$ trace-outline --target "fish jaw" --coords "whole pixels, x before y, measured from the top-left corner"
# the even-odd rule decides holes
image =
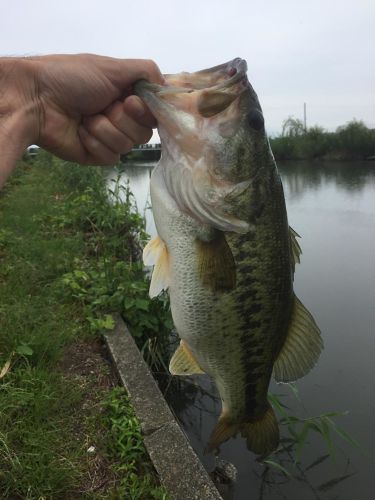
[[[167,153],[177,158],[180,153],[187,154],[194,159],[206,157],[207,153],[207,148],[212,149],[220,140],[222,133],[219,128],[229,130],[228,122],[232,122],[232,129],[238,122],[239,111],[237,102],[242,93],[251,90],[255,94],[248,81],[246,75],[247,66],[246,61],[237,58],[229,62],[212,68],[192,73],[185,72],[171,75],[165,75],[166,85],[158,85],[143,81],[135,83],[135,91],[147,104],[157,119],[159,132],[163,145],[163,154]],[[174,147],[170,148],[168,138],[173,138]]]
[[[135,84],[135,90],[151,109],[158,121],[158,129],[162,144],[162,159],[161,163],[168,191],[175,200],[181,210],[203,224],[209,225],[222,231],[231,231],[241,233],[251,230],[251,226],[245,217],[238,217],[238,207],[242,203],[247,211],[252,206],[248,202],[252,195],[253,181],[258,175],[260,155],[266,156],[270,165],[275,166],[263,126],[263,117],[257,97],[246,76],[247,65],[244,60],[238,58],[223,65],[194,73],[183,73],[175,75],[166,75],[166,85],[162,86],[142,81]],[[249,124],[256,124],[256,129]]]

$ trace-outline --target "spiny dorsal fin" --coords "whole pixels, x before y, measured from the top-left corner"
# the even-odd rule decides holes
[[[162,239],[158,236],[157,236],[149,241],[143,251],[143,260],[145,265],[150,266],[154,266],[150,285],[149,294],[151,298],[158,296],[161,292],[169,287],[170,280],[169,257],[167,248]]]
[[[302,254],[302,250],[297,240],[297,238],[301,238],[300,235],[289,226],[289,231],[291,247],[291,251],[293,259],[295,265],[300,263],[300,255]]]
[[[323,343],[319,329],[310,313],[299,300],[297,297],[294,297],[294,303],[289,326],[288,333],[283,346],[274,365],[274,377],[277,382],[288,382],[296,380],[307,374],[313,367],[316,363],[323,348]]]
[[[182,339],[180,344],[171,359],[169,366],[169,370],[172,375],[184,375],[203,374],[204,372],[200,367],[194,357],[186,343]]]
[[[198,239],[196,240],[198,257],[198,272],[203,285],[215,291],[225,291],[232,290],[236,285],[236,269],[233,255],[223,233],[218,231],[216,236],[213,240],[206,242]]]
[[[211,435],[205,453],[208,453],[218,448],[223,442],[236,435],[239,430],[242,436],[246,439],[248,449],[259,455],[266,456],[277,448],[279,443],[279,432],[278,423],[274,411],[270,405],[261,418],[249,422],[241,423],[233,423],[224,412],[220,416],[216,426]]]

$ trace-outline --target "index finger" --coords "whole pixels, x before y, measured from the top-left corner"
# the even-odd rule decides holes
[[[107,60],[103,63],[106,64],[105,72],[107,76],[116,87],[122,89],[126,89],[138,80],[143,79],[153,83],[164,84],[164,78],[158,66],[154,61],[145,59],[126,59],[104,58]]]

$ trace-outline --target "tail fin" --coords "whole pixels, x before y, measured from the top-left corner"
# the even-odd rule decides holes
[[[259,455],[267,455],[276,449],[279,444],[279,428],[276,416],[271,406],[269,406],[266,412],[261,418],[251,422],[246,423],[241,426],[241,434],[246,440],[248,449]]]
[[[248,449],[257,454],[266,456],[277,448],[279,443],[279,429],[277,420],[274,411],[270,405],[261,418],[247,423],[232,423],[227,415],[223,414],[220,416],[217,424],[210,437],[205,453],[209,453],[220,446],[223,442],[236,435],[240,430],[242,437],[246,438]]]

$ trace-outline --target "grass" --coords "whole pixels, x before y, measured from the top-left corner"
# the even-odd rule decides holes
[[[140,223],[135,214],[129,214],[122,222],[120,235],[117,223],[123,215],[118,207],[105,205],[101,188],[96,195],[94,191],[101,177],[98,170],[72,167],[69,175],[58,160],[42,154],[32,168],[23,162],[2,193],[0,200],[0,498],[67,498],[166,498],[144,449],[141,434],[128,400],[118,388],[100,340],[99,329],[113,324],[107,310],[118,310],[137,271],[134,263],[135,240]],[[99,215],[104,208],[113,215],[100,221],[92,215]],[[95,209],[94,198],[103,209]],[[130,202],[124,209],[130,210]]]
[[[133,410],[128,397],[123,388],[116,388],[109,396],[106,401],[107,407],[109,410],[111,426],[111,436],[110,445],[111,455],[117,462],[115,469],[119,474],[121,479],[117,488],[117,494],[119,498],[130,498],[133,500],[142,500],[149,497],[151,492],[153,498],[163,500],[167,498],[166,492],[155,486],[153,473],[143,442],[140,427]],[[138,476],[141,470],[141,478]]]

